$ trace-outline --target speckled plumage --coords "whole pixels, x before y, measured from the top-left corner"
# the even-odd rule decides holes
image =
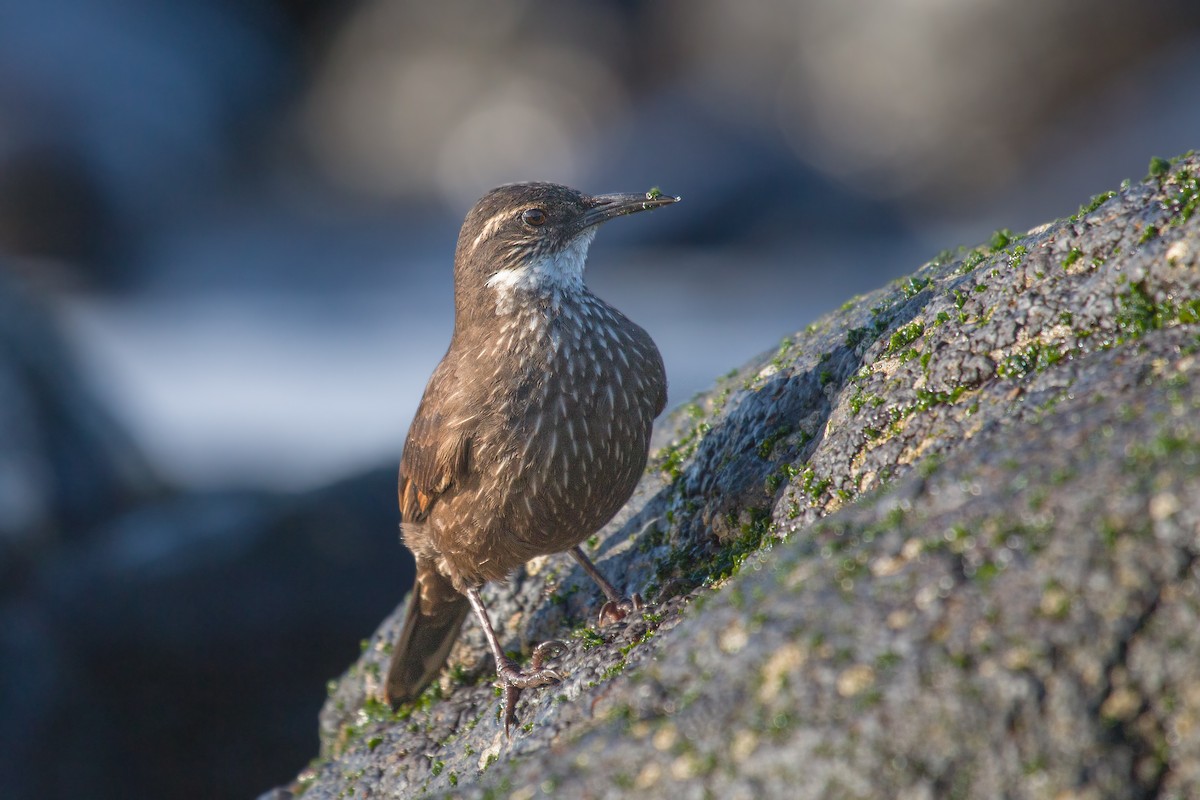
[[[440,670],[467,610],[467,595],[487,581],[501,580],[532,557],[571,550],[607,522],[631,494],[645,466],[652,423],[666,402],[666,380],[661,356],[647,332],[585,288],[583,271],[587,250],[598,224],[615,216],[673,202],[674,198],[650,201],[634,195],[592,197],[554,184],[517,184],[498,188],[482,198],[468,215],[460,233],[455,266],[455,328],[450,347],[430,379],[405,445],[399,483],[403,538],[417,558],[419,582],[394,654],[386,691],[393,702],[412,696]]]
[[[559,300],[532,292],[489,330],[458,336],[427,389],[425,408],[437,407],[434,416],[420,415],[411,436],[448,436],[466,451],[460,474],[432,505],[423,521],[408,522],[420,513],[405,514],[404,539],[418,556],[433,561],[458,589],[502,579],[532,557],[568,550],[602,526],[629,497],[645,465],[651,424],[665,402],[665,377],[660,355],[646,332],[587,291]],[[408,495],[421,489],[406,477]]]

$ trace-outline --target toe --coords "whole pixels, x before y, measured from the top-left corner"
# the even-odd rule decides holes
[[[612,601],[607,601],[601,608],[598,615],[597,622],[598,627],[605,627],[623,619],[628,614],[618,604]]]
[[[511,737],[511,729],[517,725],[516,705],[520,695],[521,690],[515,686],[508,684],[505,687],[505,705],[504,724],[506,737]]]
[[[568,650],[565,642],[558,640],[552,640],[541,643],[535,647],[531,657],[531,667],[536,670],[540,670],[545,662],[554,658]]]
[[[639,611],[646,607],[640,595],[635,593],[629,598],[624,599],[618,602],[614,601],[608,601],[602,606],[598,615],[598,626],[602,627],[623,620],[632,613]]]
[[[499,671],[500,678],[505,685],[523,689],[537,687],[561,682],[563,678],[558,672],[548,669],[538,669],[525,671],[515,668],[505,668]]]

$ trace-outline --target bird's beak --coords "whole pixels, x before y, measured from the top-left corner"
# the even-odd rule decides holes
[[[584,214],[583,219],[584,227],[591,227],[616,217],[652,209],[678,202],[681,197],[665,195],[655,190],[643,194],[623,193],[599,195],[592,197],[592,206]]]

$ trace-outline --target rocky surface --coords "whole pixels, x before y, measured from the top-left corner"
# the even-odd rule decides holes
[[[1200,795],[1200,269],[1200,157],[1191,154],[1169,164],[1156,158],[1146,179],[1098,197],[1075,214],[1019,236],[1002,230],[982,247],[943,254],[902,282],[853,301],[718,383],[664,420],[652,466],[631,503],[592,544],[602,569],[654,602],[644,615],[599,631],[589,622],[601,599],[565,558],[548,559],[486,593],[509,649],[523,651],[546,637],[568,640],[562,685],[525,693],[518,710],[523,726],[506,739],[481,637],[470,623],[439,685],[394,715],[379,702],[379,677],[401,613],[386,618],[358,661],[335,683],[321,717],[322,753],[279,797],[603,797],[673,795],[684,797],[1183,797]]]

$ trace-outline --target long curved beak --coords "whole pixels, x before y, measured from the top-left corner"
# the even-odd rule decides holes
[[[591,198],[593,205],[584,214],[583,219],[584,227],[590,227],[617,217],[665,206],[680,201],[681,197],[664,195],[655,190],[643,194],[623,193],[596,195]]]

